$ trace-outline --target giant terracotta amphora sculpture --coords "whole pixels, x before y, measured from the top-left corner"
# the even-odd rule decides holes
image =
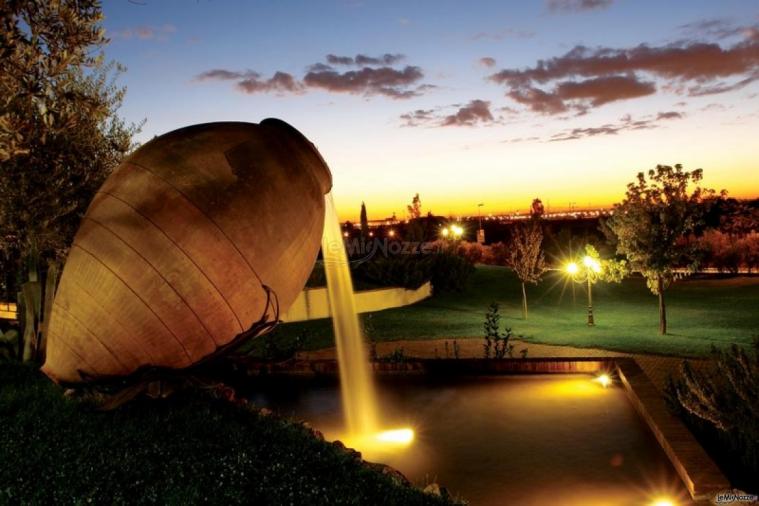
[[[241,338],[261,332],[277,320],[277,311],[285,311],[303,288],[318,254],[324,219],[324,196],[331,188],[331,173],[315,147],[293,127],[277,119],[268,119],[259,123],[214,123],[191,126],[155,138],[132,154],[112,173],[93,199],[71,247],[56,295],[48,329],[46,359],[42,370],[55,381],[72,383],[131,375],[138,371],[155,368],[183,369],[222,351]]]

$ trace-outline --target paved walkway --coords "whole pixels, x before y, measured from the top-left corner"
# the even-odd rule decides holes
[[[650,354],[636,354],[610,351],[596,348],[582,348],[532,343],[527,343],[518,339],[513,339],[515,357],[520,357],[520,349],[528,348],[528,357],[613,357],[620,356],[633,357],[659,390],[664,390],[668,375],[678,372],[683,358]],[[406,357],[423,358],[453,358],[453,339],[436,339],[434,340],[405,340],[377,343],[377,355],[381,357],[392,353],[401,348]],[[479,338],[456,339],[460,358],[483,358],[483,339]],[[308,359],[318,359],[335,358],[335,348],[327,348],[320,350],[299,353],[299,358]],[[708,360],[690,360],[695,369],[699,369],[708,365]],[[448,352],[446,356],[446,342]]]

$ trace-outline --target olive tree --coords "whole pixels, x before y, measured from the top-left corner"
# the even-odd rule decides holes
[[[117,65],[104,63],[102,49],[107,42],[101,25],[102,15],[100,3],[94,0],[14,0],[0,3],[0,173],[0,255],[4,273],[4,298],[14,296],[19,289],[23,325],[23,359],[32,360],[44,349],[44,319],[52,304],[58,267],[66,255],[81,218],[98,187],[132,146],[132,136],[139,127],[125,124],[117,113],[126,91],[115,84],[115,79],[123,69]]]

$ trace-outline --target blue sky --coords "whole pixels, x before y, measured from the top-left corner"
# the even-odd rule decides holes
[[[105,26],[111,40],[105,55],[129,68],[119,81],[129,89],[121,113],[130,121],[146,120],[141,140],[190,124],[226,120],[257,122],[271,115],[288,121],[315,142],[334,172],[334,195],[342,218],[355,219],[361,200],[366,201],[370,217],[379,218],[395,211],[400,215],[413,194],[419,191],[425,208],[441,214],[476,213],[476,202],[485,202],[490,213],[525,208],[536,195],[558,208],[573,203],[603,207],[617,200],[637,171],[662,163],[684,163],[688,168],[704,167],[707,184],[743,197],[758,195],[755,139],[759,136],[759,85],[759,2],[707,1],[658,2],[601,0],[380,2],[367,0],[251,2],[224,0],[109,0],[104,2]],[[328,63],[327,54],[341,57],[403,55],[389,62]],[[386,86],[363,85],[348,78],[364,69],[373,79],[387,78]],[[634,62],[618,69],[608,67],[610,50]],[[538,75],[539,60],[555,61],[547,79]],[[586,65],[590,70],[563,70],[569,63]],[[635,56],[642,43],[652,53]],[[705,45],[725,52],[714,57]],[[504,70],[507,77],[498,80],[491,77]],[[567,56],[578,45],[588,49]],[[331,68],[313,69],[318,62]]]

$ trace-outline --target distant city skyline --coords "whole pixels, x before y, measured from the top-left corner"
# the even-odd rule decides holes
[[[370,220],[397,214],[400,219],[415,192],[420,194],[424,210],[443,215],[476,215],[478,203],[484,202],[483,214],[526,209],[535,196],[559,210],[574,202],[581,208],[607,208],[623,197],[626,184],[655,165],[682,163],[686,170],[704,168],[704,184],[738,198],[759,197],[759,185],[756,140],[759,136],[759,4],[747,1],[635,2],[620,0],[552,0],[529,2],[377,2],[366,0],[275,2],[148,0],[109,0],[104,3],[106,35],[112,39],[105,54],[129,68],[118,82],[128,87],[122,114],[129,122],[147,120],[139,141],[191,124],[215,121],[259,121],[273,115],[291,123],[316,144],[333,171],[334,193],[341,220],[357,221],[361,200],[366,202]]]

